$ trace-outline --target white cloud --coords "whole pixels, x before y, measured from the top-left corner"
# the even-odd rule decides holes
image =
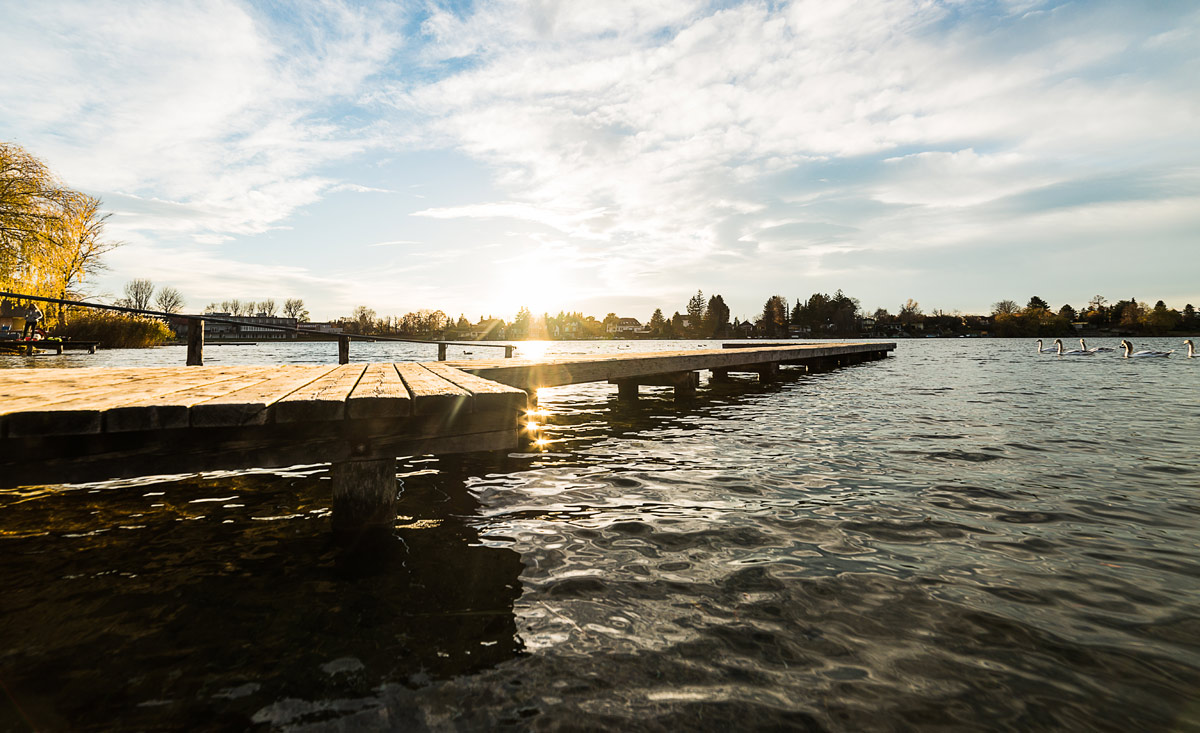
[[[0,98],[7,101],[9,127],[20,129],[20,142],[41,156],[72,185],[103,194],[121,192],[180,203],[178,231],[202,234],[249,234],[267,230],[300,207],[313,203],[335,183],[317,172],[323,164],[347,158],[372,143],[368,126],[336,126],[321,116],[331,98],[355,94],[365,78],[382,67],[401,39],[382,25],[335,2],[290,10],[292,24],[284,27],[236,2],[217,0],[213,2],[132,3],[118,2],[59,2],[52,13],[35,4],[8,4],[0,41],[0,64],[25,71],[0,77]],[[162,220],[126,225],[158,230]]]
[[[1009,2],[1005,15],[991,16],[967,4],[955,7],[921,0],[833,3],[813,0],[772,9],[754,2],[709,11],[694,7],[616,26],[589,16],[539,26],[508,3],[484,3],[468,19],[441,15],[428,28],[440,44],[430,53],[450,57],[471,53],[476,63],[429,86],[408,88],[394,100],[436,118],[437,135],[494,166],[508,203],[455,207],[441,215],[507,215],[534,220],[571,234],[578,249],[604,247],[612,266],[598,268],[613,288],[649,286],[629,272],[649,271],[662,289],[666,271],[697,272],[719,266],[713,257],[799,254],[813,262],[831,253],[956,246],[967,258],[978,233],[996,225],[989,204],[1120,170],[1159,176],[1185,159],[1200,163],[1191,127],[1200,110],[1187,75],[1131,56],[1146,35],[1182,54],[1177,40],[1147,30],[1172,24],[1170,17],[1149,18],[1117,5],[1089,10],[1027,2]],[[803,225],[772,230],[781,217]],[[955,221],[957,229],[934,229],[940,221]],[[631,32],[608,32],[629,23]]]

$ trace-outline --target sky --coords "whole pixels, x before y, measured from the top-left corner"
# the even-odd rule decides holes
[[[902,0],[726,2],[675,0],[480,0],[476,2],[238,2],[234,0],[0,0],[0,140],[15,142],[47,163],[68,185],[104,199],[109,238],[122,241],[89,293],[113,298],[134,277],[179,289],[191,313],[219,301],[304,298],[314,321],[346,316],[359,304],[388,316],[423,309],[511,319],[520,307],[648,318],[655,308],[684,312],[689,296],[721,294],[737,318],[754,317],[772,294],[794,300],[841,289],[871,311],[917,300],[924,311],[987,313],[1001,299],[1081,306],[1093,297],[1200,304],[1200,3],[1183,1]]]

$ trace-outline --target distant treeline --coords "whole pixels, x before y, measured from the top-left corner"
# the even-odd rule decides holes
[[[454,320],[441,311],[424,310],[380,319],[373,310],[359,305],[351,317],[336,320],[348,332],[391,334],[420,338],[473,339],[552,339],[648,338],[659,339],[915,336],[930,335],[983,335],[1007,337],[1067,336],[1079,332],[1112,332],[1124,335],[1162,335],[1174,332],[1196,332],[1200,327],[1193,305],[1187,304],[1182,311],[1168,308],[1161,299],[1152,307],[1133,298],[1112,303],[1098,294],[1079,310],[1067,304],[1054,311],[1044,299],[1033,295],[1024,307],[1009,299],[996,302],[988,315],[967,315],[939,310],[925,314],[916,300],[908,299],[894,315],[882,307],[869,314],[861,309],[859,300],[838,290],[834,294],[820,293],[790,302],[779,294],[766,299],[761,314],[742,320],[733,317],[721,294],[706,297],[699,291],[669,317],[658,307],[646,321],[610,312],[602,319],[576,312],[534,314],[523,306],[511,322],[489,316],[470,322],[463,314]]]
[[[706,296],[698,289],[682,309],[668,317],[657,307],[646,321],[609,312],[602,320],[576,311],[536,314],[523,307],[510,322],[489,316],[472,322],[462,315],[454,320],[441,311],[419,311],[382,319],[364,305],[354,309],[354,317],[337,319],[345,330],[359,334],[388,334],[424,338],[519,340],[524,337],[551,340],[586,340],[592,338],[758,338],[870,336],[1069,336],[1081,331],[1104,332],[1134,336],[1155,336],[1200,330],[1194,307],[1189,304],[1180,311],[1167,307],[1161,299],[1151,307],[1133,298],[1112,303],[1099,294],[1078,310],[1067,304],[1054,311],[1047,302],[1035,294],[1024,307],[1011,300],[999,300],[985,316],[937,310],[925,314],[916,300],[908,300],[894,314],[881,307],[873,313],[864,312],[857,299],[842,293],[813,293],[808,299],[789,301],[781,295],[773,295],[764,302],[761,314],[744,320],[730,317],[730,310],[721,295]]]

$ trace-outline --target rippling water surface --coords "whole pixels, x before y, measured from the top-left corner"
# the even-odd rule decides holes
[[[403,458],[401,513],[394,536],[359,546],[338,545],[328,534],[328,471],[322,466],[30,488],[0,492],[0,675],[0,730],[157,729],[742,729],[857,730],[950,729],[1200,730],[1200,360],[1041,356],[1024,340],[902,340],[892,358],[832,371],[704,386],[695,399],[676,403],[668,388],[644,388],[638,404],[621,404],[608,384],[541,390],[545,443],[515,452]],[[331,362],[335,346],[209,347],[208,363]],[[182,349],[6,360],[2,366],[182,364]],[[427,347],[354,344],[354,359],[428,359]],[[624,343],[560,343],[550,353],[618,350]],[[632,351],[687,346],[641,342]]]

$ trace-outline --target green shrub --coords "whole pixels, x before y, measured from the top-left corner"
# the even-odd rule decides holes
[[[67,324],[52,331],[52,335],[79,341],[99,341],[102,348],[145,348],[160,345],[173,338],[173,333],[163,320],[147,316],[137,316],[105,311],[87,311],[73,314]]]

